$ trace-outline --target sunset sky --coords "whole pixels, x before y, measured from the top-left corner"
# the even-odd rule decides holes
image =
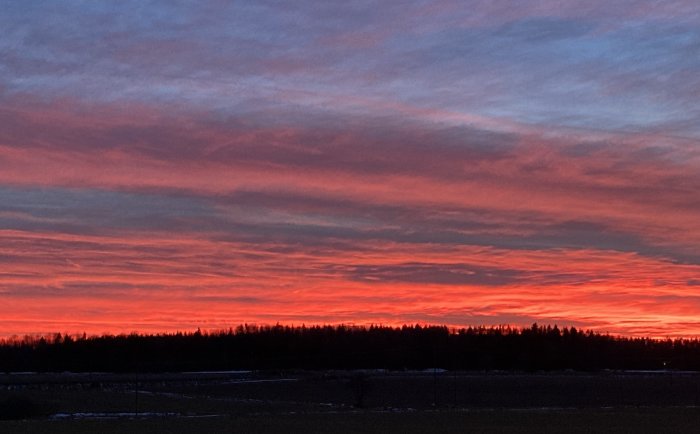
[[[0,13],[0,336],[61,332],[94,334],[228,328],[243,323],[446,324],[450,326],[560,324],[625,335],[700,336],[700,3],[691,0],[485,1],[66,1],[6,1]]]

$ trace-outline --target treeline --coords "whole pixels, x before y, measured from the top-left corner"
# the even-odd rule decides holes
[[[58,335],[52,337],[5,340],[0,342],[0,372],[34,371],[41,372],[96,372],[149,372],[251,369],[256,370],[281,369],[388,369],[393,370],[439,368],[451,370],[591,370],[614,369],[659,370],[663,369],[700,370],[700,342],[696,339],[661,340],[618,337],[564,327],[534,325],[528,328],[494,327],[473,327],[454,330],[439,326],[367,327],[345,326],[243,326],[225,331],[209,333],[201,332],[152,335],[107,335],[97,337]]]

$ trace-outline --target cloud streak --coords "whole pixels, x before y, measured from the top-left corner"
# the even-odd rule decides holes
[[[111,5],[36,2],[10,7],[0,20],[8,35],[0,43],[0,257],[0,324],[5,334],[223,328],[242,322],[443,322],[451,325],[546,322],[583,326],[616,333],[697,336],[700,224],[700,112],[697,105],[700,10],[693,3],[637,1],[616,7],[601,3],[549,2],[418,2],[402,8],[353,2],[324,6],[303,2],[285,11],[273,2],[191,5],[161,2]]]

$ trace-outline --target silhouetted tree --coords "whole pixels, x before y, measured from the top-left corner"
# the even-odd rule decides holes
[[[523,329],[505,326],[489,327],[471,327],[451,330],[443,326],[406,325],[399,328],[379,326],[362,327],[350,326],[261,326],[244,324],[235,328],[217,332],[196,331],[192,333],[141,335],[72,336],[58,333],[47,338],[28,336],[0,341],[0,371],[15,371],[176,371],[242,369],[353,369],[379,368],[399,370],[408,369],[445,368],[465,370],[542,370],[659,369],[700,370],[700,343],[697,339],[657,340],[645,338],[616,337],[567,327],[533,325]]]

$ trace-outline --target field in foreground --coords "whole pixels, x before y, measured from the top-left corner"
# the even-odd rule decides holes
[[[356,371],[326,371],[322,372],[237,372],[129,375],[101,374],[25,374],[1,375],[0,416],[19,420],[0,420],[0,432],[25,433],[51,432],[60,433],[168,433],[212,433],[375,432],[380,433],[468,432],[694,432],[700,424],[700,376],[692,373],[655,372],[553,373],[542,374]]]
[[[0,422],[0,431],[10,433],[76,433],[144,433],[282,433],[455,433],[459,432],[480,433],[514,432],[521,433],[695,433],[700,422],[700,412],[696,409],[666,409],[534,410],[421,411],[412,413],[398,413],[365,411],[349,413],[315,413],[252,415],[239,417],[225,416],[206,418],[173,418],[56,420],[41,420]]]

